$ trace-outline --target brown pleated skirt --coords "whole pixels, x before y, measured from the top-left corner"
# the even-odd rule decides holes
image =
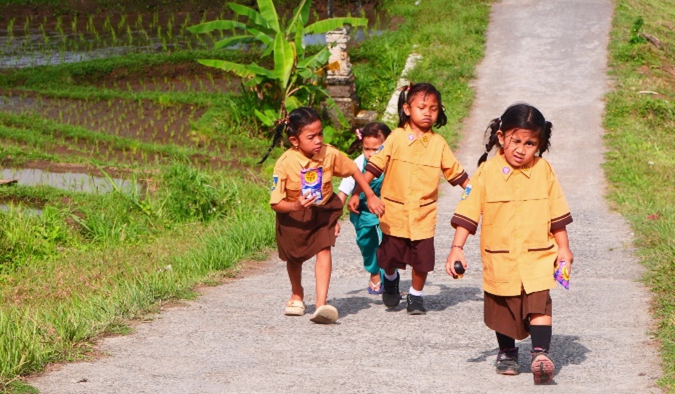
[[[281,260],[293,263],[301,263],[313,257],[324,248],[336,246],[335,227],[343,211],[343,205],[337,194],[332,194],[328,201],[322,206],[313,206],[308,209],[287,213],[276,213],[276,236],[279,256]]]
[[[552,301],[548,290],[535,292],[527,295],[523,289],[520,296],[499,296],[484,292],[484,322],[490,329],[518,340],[526,339],[529,335],[529,314],[541,314],[552,316]]]

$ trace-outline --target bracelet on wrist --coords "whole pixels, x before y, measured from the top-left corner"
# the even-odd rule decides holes
[[[463,250],[463,245],[452,245],[452,248],[460,248],[458,249]]]

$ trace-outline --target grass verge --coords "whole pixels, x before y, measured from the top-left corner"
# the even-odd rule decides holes
[[[675,40],[675,9],[669,0],[617,0],[610,44],[610,63],[616,88],[607,95],[604,125],[607,131],[605,139],[609,151],[606,156],[605,170],[611,185],[609,196],[619,210],[630,222],[634,231],[640,260],[647,269],[646,282],[654,294],[653,312],[656,322],[654,334],[660,342],[664,374],[659,383],[669,392],[675,392],[675,281],[671,278],[675,267],[675,206],[671,203],[675,198],[675,160],[671,153],[675,148],[675,55],[673,51]],[[652,36],[659,41],[650,42]]]

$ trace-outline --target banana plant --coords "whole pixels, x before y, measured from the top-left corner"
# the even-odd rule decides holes
[[[358,27],[367,25],[368,19],[349,17],[325,19],[308,25],[311,0],[301,0],[284,27],[272,0],[257,0],[258,10],[238,4],[229,4],[230,8],[243,20],[218,20],[202,23],[187,29],[194,34],[203,34],[218,30],[235,31],[234,35],[214,43],[214,50],[243,44],[259,46],[262,52],[262,58],[272,55],[274,67],[270,69],[260,66],[255,62],[244,64],[215,59],[198,59],[199,63],[233,73],[242,79],[244,87],[254,90],[263,104],[260,110],[256,109],[255,114],[266,127],[273,125],[276,119],[282,119],[292,110],[303,105],[312,105],[323,98],[328,106],[335,109],[341,122],[346,125],[346,120],[322,85],[323,71],[340,66],[336,64],[326,65],[330,55],[329,49],[325,47],[313,54],[306,53],[302,43],[303,35],[323,33],[342,27],[347,24]]]

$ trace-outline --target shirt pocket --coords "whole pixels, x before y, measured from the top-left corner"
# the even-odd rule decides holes
[[[487,225],[483,224],[481,228],[482,236],[484,240],[482,253],[484,269],[484,274],[487,280],[491,282],[508,282],[514,273],[514,268],[517,269],[517,267],[512,261],[509,249],[509,242],[508,235],[504,230],[491,225]]]
[[[419,210],[419,214],[416,220],[417,225],[422,228],[432,227],[436,225],[437,221],[437,200],[433,200],[431,201],[421,201]]]
[[[516,213],[520,216],[521,222],[526,230],[527,234],[526,238],[528,250],[533,249],[540,251],[552,246],[553,242],[550,235],[550,201],[547,195],[537,197],[533,197],[519,203],[520,205],[520,212]]]
[[[385,214],[381,217],[381,221],[387,224],[392,227],[403,227],[404,219],[404,206],[403,202],[402,202],[386,196],[382,198],[385,208]]]

